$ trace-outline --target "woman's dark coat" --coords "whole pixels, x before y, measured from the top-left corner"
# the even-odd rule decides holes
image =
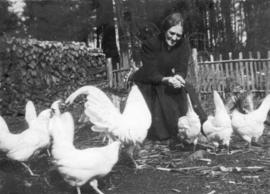
[[[171,137],[176,137],[178,131],[177,126],[178,118],[187,112],[187,103],[186,91],[189,92],[193,105],[196,103],[195,110],[199,115],[199,117],[201,113],[204,121],[206,116],[201,108],[198,112],[196,110],[197,105],[200,108],[198,97],[191,85],[187,84],[184,88],[176,89],[161,82],[163,77],[172,76],[175,74],[179,74],[184,78],[186,77],[191,54],[189,43],[185,38],[181,39],[179,43],[170,49],[169,50],[164,40],[160,37],[154,37],[144,42],[142,46],[142,50],[141,54],[143,65],[133,76],[133,80],[139,87],[144,96],[152,115],[152,125],[148,133],[149,138],[161,140],[170,138]]]

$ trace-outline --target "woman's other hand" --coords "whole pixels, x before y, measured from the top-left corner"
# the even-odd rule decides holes
[[[176,88],[180,88],[184,86],[185,85],[181,83],[177,78],[173,76],[174,77],[164,77],[162,80],[163,82],[168,84],[168,85],[173,87]]]

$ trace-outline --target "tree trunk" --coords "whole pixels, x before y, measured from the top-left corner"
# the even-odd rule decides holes
[[[118,15],[117,11],[118,11],[117,9],[115,0],[112,0],[112,3],[114,16],[113,21],[114,19],[115,35],[116,45],[119,57],[120,63],[121,65],[122,63],[121,51],[120,47],[119,32],[119,24],[117,15]]]

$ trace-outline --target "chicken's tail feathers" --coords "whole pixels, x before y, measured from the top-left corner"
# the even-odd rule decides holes
[[[127,98],[126,103],[124,110],[122,114],[125,126],[128,130],[122,130],[123,134],[119,135],[119,137],[124,139],[128,139],[134,142],[141,141],[142,141],[146,138],[147,134],[148,131],[152,123],[152,116],[148,105],[146,100],[145,99],[143,94],[138,86],[134,84],[131,88]]]
[[[188,108],[188,112],[195,112],[193,108],[192,103],[190,97],[190,96],[187,92],[187,100]]]
[[[270,94],[266,95],[268,96],[265,96],[258,108],[258,109],[262,109],[261,108],[269,110],[270,104]]]
[[[9,129],[6,122],[2,116],[0,116],[0,132],[9,132]]]
[[[140,126],[144,125],[144,128],[148,128],[147,129],[151,126],[152,120],[152,116],[147,103],[143,95],[143,94],[137,85],[133,84],[135,85],[132,86],[127,98],[125,108],[123,112],[123,116],[129,120],[130,126],[133,125],[133,126],[140,125]]]
[[[221,97],[218,92],[214,90],[213,92],[214,100],[215,107],[218,108],[226,110],[224,103]]]
[[[31,123],[32,122],[37,118],[37,114],[36,109],[33,102],[30,100],[28,101],[27,102],[25,108],[25,120],[27,121],[28,125],[29,127]]]
[[[94,86],[88,85],[86,86],[84,86],[78,89],[69,96],[65,101],[66,105],[67,103],[68,105],[73,103],[76,98],[80,95],[85,94],[87,95],[93,92],[98,92],[96,91],[100,92],[98,88]]]

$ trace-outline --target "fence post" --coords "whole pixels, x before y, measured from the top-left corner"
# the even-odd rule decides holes
[[[210,55],[210,61],[213,62],[214,61],[214,57],[211,53]]]
[[[199,71],[198,60],[197,56],[198,57],[197,49],[195,48],[192,49],[192,54],[193,66],[194,76],[195,88],[196,90],[199,94],[200,96],[200,90],[199,83],[198,79],[199,81],[198,73]]]
[[[107,78],[109,83],[109,87],[112,88],[113,86],[113,80],[112,65],[112,58],[107,58],[106,66],[107,70]]]
[[[270,90],[270,82],[268,81],[270,76],[270,60],[269,62],[270,58],[270,51],[268,51],[267,54],[267,60],[268,58],[267,65],[267,69],[266,80],[265,78],[266,82],[266,94],[269,94]]]
[[[230,52],[228,53],[229,61],[230,61],[228,65],[229,65],[229,79],[233,78],[234,77],[234,73],[233,64],[231,61],[232,61],[232,52]],[[230,89],[232,89],[231,87]]]
[[[240,74],[240,78],[241,82],[240,80],[241,86],[244,88],[242,89],[246,89],[245,80],[244,71],[244,67],[242,59],[243,59],[243,53],[241,52],[239,52],[239,57],[240,63],[239,61]]]
[[[255,85],[254,82],[255,82],[254,77],[254,73],[253,64],[256,64],[252,61],[250,61],[249,64],[251,76],[251,85],[253,93],[255,91],[256,91]],[[251,50],[250,52],[249,50],[249,59],[253,59],[252,54]]]
[[[264,69],[264,65],[262,61],[259,60],[257,61],[252,62],[254,63],[254,74],[255,78],[254,76],[255,86],[256,90],[258,90],[260,94],[263,89],[263,78],[261,74],[262,71],[265,72],[267,71]],[[261,54],[258,50],[257,53],[257,59],[261,59]]]
[[[217,75],[215,71],[215,67],[214,63],[211,63],[209,66],[209,70],[211,77],[211,81],[209,82],[210,86],[210,92],[212,93],[213,90],[218,90],[217,87],[217,83],[216,85],[217,81],[216,83],[217,80],[215,76],[216,75]],[[214,58],[213,54],[210,54],[210,62],[214,62]]]
[[[226,78],[225,65],[222,63],[220,62],[224,59],[223,58],[222,54],[219,54],[218,59],[220,61],[219,66],[219,75],[222,80],[221,79],[220,86],[220,90],[223,98],[225,99],[226,96],[225,95]]]

